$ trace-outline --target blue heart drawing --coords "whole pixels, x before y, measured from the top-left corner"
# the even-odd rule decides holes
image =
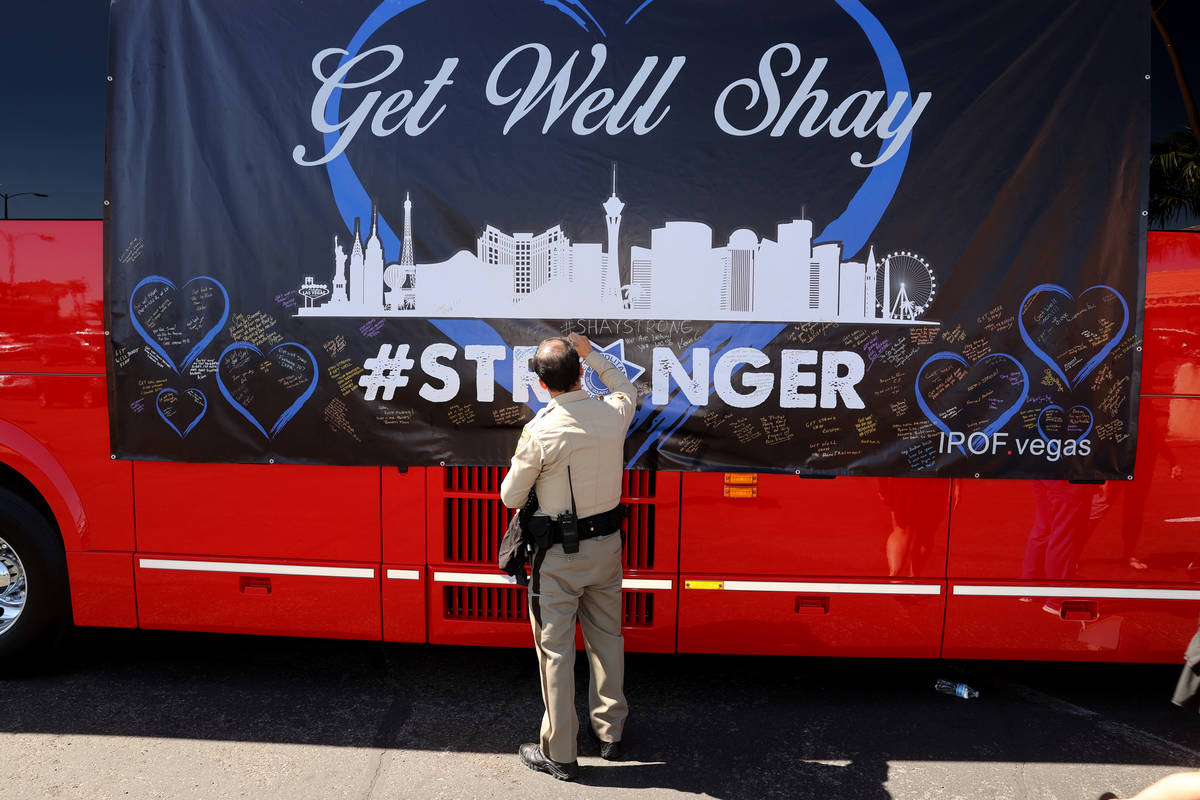
[[[311,351],[297,342],[284,342],[270,349],[265,356],[257,346],[249,342],[239,341],[231,344],[224,349],[218,359],[217,381],[219,389],[226,401],[268,439],[275,438],[315,392],[317,381],[317,362]],[[222,375],[221,365],[229,354],[239,351],[249,351],[257,355],[262,359],[272,355],[282,348],[294,348],[304,353],[311,368],[311,376],[301,394],[273,421],[269,430],[265,428],[249,407],[234,397]]]
[[[217,280],[210,276],[198,276],[187,281],[181,289],[171,280],[163,276],[151,275],[139,281],[130,294],[129,307],[130,319],[133,327],[150,348],[164,359],[177,375],[185,370],[213,340],[224,326],[229,314],[229,298],[225,287]],[[197,281],[207,281],[216,287],[223,299],[223,307],[221,315],[215,324],[203,329],[200,337],[178,364],[174,360],[157,337],[145,328],[140,320],[135,305],[138,291],[144,287],[153,284],[163,284],[175,293],[181,293]]]
[[[1129,325],[1129,311],[1128,304],[1118,291],[1107,285],[1095,285],[1086,289],[1076,298],[1065,288],[1056,284],[1042,284],[1033,288],[1022,301],[1017,316],[1020,334],[1027,347],[1059,377],[1068,388],[1074,388],[1096,368],[1113,350],[1120,342]],[[1084,365],[1073,378],[1068,378],[1065,371],[1056,360],[1035,344],[1024,323],[1023,312],[1032,297],[1041,292],[1051,292],[1065,297],[1070,300],[1082,299],[1086,295],[1095,290],[1108,291],[1119,301],[1123,310],[1123,319],[1118,330]]]
[[[1048,437],[1042,425],[1043,416],[1049,411],[1055,409],[1067,416],[1067,423],[1066,427],[1069,432],[1069,426],[1070,414],[1078,409],[1087,413],[1088,422],[1085,430],[1078,436],[1073,439],[1077,442],[1088,436],[1094,424],[1094,416],[1090,408],[1081,404],[1073,405],[1069,411],[1056,404],[1049,404],[1039,414],[1037,420],[1037,430],[1042,439],[1049,442],[1051,437]]]
[[[1019,371],[1022,378],[1020,396],[994,420],[986,425],[981,432],[988,437],[1002,429],[1015,414],[1020,410],[1028,396],[1029,380],[1027,372],[1023,365],[1010,355],[1003,353],[991,353],[976,361],[976,366],[994,358],[1000,358],[1010,361]],[[972,365],[964,358],[955,352],[943,351],[931,355],[922,365],[918,371],[914,385],[915,396],[919,407],[927,418],[943,433],[949,435],[953,430],[930,408],[920,388],[921,377],[928,366],[939,361],[951,361],[970,369]],[[961,445],[957,448],[965,456],[965,451]]]
[[[172,387],[166,387],[158,392],[155,398],[155,405],[158,416],[182,438],[187,436],[203,418],[207,410],[207,398],[201,390],[194,388],[189,388],[183,393],[200,407],[196,415],[181,431],[172,418],[180,415],[180,393]],[[164,410],[164,401],[168,406]]]

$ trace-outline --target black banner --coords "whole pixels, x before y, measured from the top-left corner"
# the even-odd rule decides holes
[[[1148,136],[1148,15],[1143,1],[1079,2],[844,0],[718,2],[558,0],[326,0],[122,0],[111,7],[107,262],[112,445],[118,457],[202,461],[430,465],[507,463],[521,426],[549,399],[527,362],[542,337],[582,332],[639,386],[640,407],[627,442],[627,465],[638,468],[782,471],[811,474],[1123,478],[1133,471],[1140,364]],[[588,368],[583,385],[595,395],[606,391]]]

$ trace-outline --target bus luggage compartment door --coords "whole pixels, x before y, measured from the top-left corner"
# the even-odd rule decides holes
[[[795,476],[733,473],[688,473],[683,475],[678,649],[682,652],[936,657],[939,651],[944,607],[944,578],[949,480],[856,478],[806,479]]]

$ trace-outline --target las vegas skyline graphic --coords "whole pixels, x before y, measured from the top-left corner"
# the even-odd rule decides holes
[[[328,284],[308,274],[297,291],[305,299],[296,316],[309,317],[522,318],[534,319],[577,318],[681,319],[725,321],[846,322],[911,325],[937,324],[919,319],[936,294],[936,279],[929,264],[915,252],[901,251],[878,257],[872,244],[864,261],[842,261],[841,242],[813,243],[813,221],[804,218],[778,224],[775,239],[761,238],[745,227],[731,232],[726,245],[713,247],[713,228],[701,222],[672,220],[650,231],[650,247],[632,246],[629,250],[629,283],[621,284],[618,258],[623,201],[618,197],[614,164],[610,195],[601,205],[607,231],[606,244],[573,242],[560,224],[540,232],[507,233],[487,224],[477,239],[475,252],[460,251],[444,262],[417,264],[413,258],[411,197],[405,196],[402,252],[398,261],[388,263],[378,231],[378,211],[374,206],[365,242],[358,218],[350,242],[333,236],[333,276]]]

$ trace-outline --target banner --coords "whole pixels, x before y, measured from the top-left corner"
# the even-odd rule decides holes
[[[118,458],[365,465],[507,465],[522,425],[551,399],[527,365],[542,338],[580,332],[637,384],[641,402],[625,448],[630,469],[787,471],[805,475],[1127,478],[1134,466],[1144,280],[1149,24],[1144,2],[831,0],[777,1],[419,0],[117,0],[111,11],[106,268],[112,449]],[[608,391],[587,368],[582,387],[596,396]]]

